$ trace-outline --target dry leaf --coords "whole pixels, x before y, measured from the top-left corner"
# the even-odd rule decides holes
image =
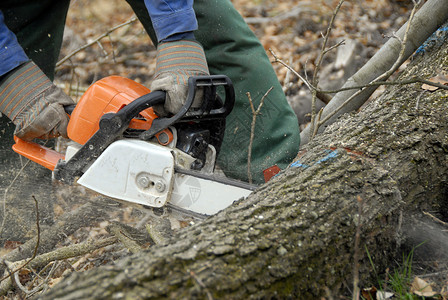
[[[375,287],[371,287],[373,288],[368,288],[362,289],[361,293],[363,298],[367,300],[374,300],[378,298],[376,298],[377,290]]]
[[[419,296],[430,297],[431,297],[437,294],[432,290],[432,289],[431,285],[422,279],[418,277],[415,277],[413,282],[411,286],[411,293],[413,293]]]
[[[448,298],[448,290],[446,290],[446,287],[443,287],[440,293],[440,297],[441,296],[443,300],[447,300]]]
[[[439,84],[448,85],[448,77],[444,75],[439,75],[429,79],[430,82],[439,83]],[[430,91],[434,91],[440,88],[427,84],[423,84],[422,87],[422,89]]]
[[[376,298],[378,300],[385,300],[392,299],[394,297],[394,293],[389,292],[377,291]]]
[[[8,250],[12,250],[17,248],[18,247],[24,243],[17,241],[12,241],[9,240],[5,241],[5,242],[3,247]]]

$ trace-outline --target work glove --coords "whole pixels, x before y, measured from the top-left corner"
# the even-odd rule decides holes
[[[164,116],[170,113],[174,114],[178,112],[185,103],[188,92],[188,78],[192,76],[209,75],[209,72],[203,48],[199,43],[188,40],[178,40],[180,41],[168,42],[159,44],[157,50],[155,77],[151,85],[151,90],[163,90],[167,92],[166,100],[163,107],[157,106],[154,108],[160,116]],[[198,107],[201,105],[203,92],[197,91],[192,107]]]
[[[67,137],[67,127],[69,119],[64,110],[64,106],[70,105],[74,104],[73,100],[51,82],[47,76],[31,61],[30,61],[19,66],[0,78],[0,111],[6,115],[16,126],[14,134],[19,138],[30,141],[35,138],[46,139],[53,138],[59,136]]]

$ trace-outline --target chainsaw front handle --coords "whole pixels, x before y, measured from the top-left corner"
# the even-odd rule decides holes
[[[149,140],[158,132],[175,123],[224,119],[232,111],[235,101],[235,95],[233,85],[230,79],[224,75],[209,75],[207,76],[198,76],[190,77],[188,81],[188,94],[185,103],[179,111],[173,116],[165,118],[158,118],[154,120],[150,129],[140,134],[139,138],[143,140]],[[202,89],[204,94],[202,103],[200,107],[196,108],[191,107],[195,98],[198,89]],[[218,87],[223,87],[225,98],[223,102],[217,94]]]

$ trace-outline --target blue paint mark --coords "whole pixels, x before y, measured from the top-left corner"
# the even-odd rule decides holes
[[[420,47],[416,50],[415,55],[422,54],[424,54],[428,49],[436,44],[444,41],[447,37],[448,30],[448,26],[445,26],[441,27],[430,36]]]
[[[297,161],[293,163],[288,167],[297,167],[308,168],[309,166],[305,164],[300,163],[300,161]]]
[[[338,156],[338,150],[325,150],[326,153],[328,153],[325,157],[314,163],[312,165],[318,164],[329,160]],[[303,164],[298,160],[290,165],[289,168],[300,167],[305,168],[303,169],[310,167],[309,165]]]
[[[331,159],[332,158],[334,158],[338,155],[338,151],[337,150],[331,151],[333,150],[327,150],[325,151],[329,153],[330,154],[328,154],[323,158],[316,162],[315,164],[319,164],[319,163],[327,161]]]

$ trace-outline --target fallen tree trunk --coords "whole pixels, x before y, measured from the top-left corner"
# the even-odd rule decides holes
[[[256,191],[247,199],[237,202],[231,207],[200,223],[180,231],[167,243],[129,257],[114,264],[86,272],[73,274],[41,298],[50,299],[149,298],[153,297],[181,299],[204,298],[283,298],[289,296],[296,299],[315,299],[329,289],[333,295],[349,294],[352,287],[355,250],[359,257],[359,274],[364,285],[371,269],[364,246],[368,249],[378,270],[391,263],[404,236],[402,216],[426,209],[446,214],[448,183],[448,94],[445,89],[429,93],[421,89],[421,83],[408,86],[390,88],[357,115],[347,116],[343,122],[334,123],[307,145],[296,162],[287,170]],[[428,78],[443,72],[448,74],[448,48],[445,42],[414,61],[401,77],[405,78],[416,74]],[[360,233],[360,249],[355,249],[355,233],[358,229]]]

